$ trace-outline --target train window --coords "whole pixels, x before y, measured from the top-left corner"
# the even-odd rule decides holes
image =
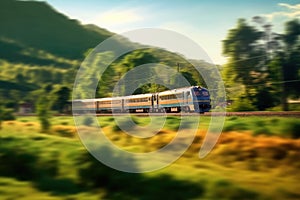
[[[101,101],[98,103],[103,104],[111,104],[111,101],[102,101],[101,103]]]
[[[198,88],[195,88],[193,89],[195,96],[201,96],[201,93]]]
[[[176,96],[178,99],[182,99],[183,97],[183,93],[179,93],[181,94],[177,94]]]
[[[201,96],[201,93],[198,91],[194,91],[194,92],[196,96]]]
[[[205,96],[209,96],[209,95],[208,91],[202,91],[202,95]]]
[[[112,101],[112,104],[120,104],[122,102],[119,100],[116,100]]]
[[[129,102],[133,103],[140,102],[148,102],[148,98],[147,97],[145,98],[139,98],[133,99],[129,99]],[[149,97],[149,102],[151,100]]]
[[[160,96],[160,100],[166,100],[175,99],[182,98],[182,95],[181,97],[182,94],[176,94],[178,95],[174,94],[170,94],[172,95],[168,95]]]

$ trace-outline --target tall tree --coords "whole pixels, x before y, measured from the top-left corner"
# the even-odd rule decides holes
[[[48,133],[51,127],[51,123],[50,121],[51,115],[50,110],[51,112],[51,95],[49,95],[53,89],[53,86],[50,84],[45,84],[38,92],[38,98],[36,102],[36,111],[39,121],[40,121],[41,131],[41,132]]]
[[[41,95],[37,102],[36,106],[37,108],[37,114],[40,122],[41,128],[41,132],[47,133],[50,129],[51,125],[50,120],[50,107],[49,100],[46,95]]]
[[[279,56],[283,56],[281,60],[282,72],[282,79],[283,83],[282,92],[282,102],[283,110],[288,110],[287,98],[291,95],[300,95],[299,88],[299,82],[300,77],[299,73],[300,67],[300,23],[298,19],[296,19],[286,23],[285,29],[285,33],[283,37],[284,44],[283,51]]]
[[[223,40],[223,54],[229,58],[228,63],[224,70],[226,80],[230,87],[237,83],[245,86],[245,94],[248,98],[252,100],[251,97],[255,95],[252,85],[254,85],[254,81],[256,78],[253,72],[260,70],[259,68],[261,68],[259,56],[262,55],[262,49],[258,42],[263,34],[253,27],[248,25],[245,19],[239,19],[237,23],[237,27],[229,31],[225,40]]]
[[[54,100],[52,105],[52,109],[59,111],[61,113],[63,113],[66,106],[67,105],[70,98],[70,95],[71,91],[68,87],[64,86],[61,86],[55,91],[53,96]]]

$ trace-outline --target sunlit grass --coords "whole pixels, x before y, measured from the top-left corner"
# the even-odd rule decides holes
[[[147,183],[149,187],[147,190],[143,189],[144,194],[138,194],[137,198],[143,197],[153,190],[164,195],[160,188],[174,187],[175,181],[184,181],[200,187],[198,199],[296,199],[300,197],[298,185],[300,165],[300,139],[294,139],[289,131],[281,132],[290,128],[287,124],[298,124],[298,119],[274,117],[263,119],[255,117],[230,117],[226,119],[227,126],[235,128],[222,133],[213,151],[205,159],[199,159],[199,152],[210,121],[210,117],[201,117],[199,127],[193,142],[186,152],[173,164],[161,170],[145,174],[138,182]],[[19,180],[18,175],[4,178],[5,174],[0,175],[0,195],[5,199],[32,199],[39,195],[43,199],[99,199],[111,192],[109,188],[80,190],[78,170],[87,164],[78,158],[86,151],[78,139],[75,127],[72,125],[72,117],[55,117],[51,119],[53,126],[48,134],[39,133],[40,127],[36,117],[23,117],[13,121],[7,121],[3,123],[3,128],[0,132],[1,147],[0,158],[7,152],[19,159],[34,159],[35,165],[25,165],[30,171],[30,166],[34,167],[35,173],[46,172],[45,178],[40,179],[32,178],[32,180]],[[130,152],[143,153],[155,151],[170,143],[175,137],[180,121],[180,117],[168,117],[162,128],[154,136],[147,138],[141,138],[135,137],[118,127],[113,117],[99,117],[98,121],[109,140],[121,148]],[[148,126],[151,121],[149,117],[131,117],[134,125],[130,131],[134,133]],[[190,117],[183,126],[184,132],[192,131],[194,119]],[[89,134],[95,128],[87,126],[80,127],[84,133]],[[118,194],[120,197],[133,194],[121,190]],[[14,163],[6,163],[1,168],[5,170]],[[161,185],[156,182],[163,180],[167,182]],[[168,177],[156,178],[165,175],[172,176],[172,180]],[[189,195],[194,195],[195,187]],[[56,173],[50,177],[49,173]],[[12,190],[17,191],[11,195]],[[186,188],[182,184],[181,189]],[[112,198],[116,198],[117,192]],[[187,137],[183,135],[183,140]]]

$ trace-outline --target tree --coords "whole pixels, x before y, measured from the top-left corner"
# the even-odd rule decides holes
[[[283,52],[278,55],[283,58],[279,61],[281,61],[282,71],[282,79],[283,83],[282,92],[282,105],[283,110],[288,110],[287,97],[291,95],[299,95],[299,85],[297,79],[299,82],[300,58],[300,23],[298,19],[296,19],[286,23],[285,33],[283,36]]]
[[[244,19],[239,19],[236,28],[229,30],[227,37],[223,42],[223,54],[229,57],[229,68],[233,74],[230,74],[230,77],[236,81],[240,82],[245,85],[249,85],[252,83],[252,79],[250,73],[253,69],[254,66],[258,65],[259,61],[258,59],[251,59],[260,55],[261,55],[262,51],[255,45],[260,38],[262,34],[254,28],[248,25]],[[247,89],[246,93],[250,92]]]
[[[0,103],[0,131],[2,128],[2,124],[4,116],[4,110],[2,105]]]
[[[64,86],[61,86],[55,91],[53,96],[54,100],[52,104],[52,109],[59,111],[61,113],[63,113],[65,108],[68,103],[70,96],[71,91],[68,87]]]
[[[223,54],[229,57],[229,61],[224,70],[224,75],[227,82],[227,86],[234,87],[244,88],[244,92],[238,91],[240,93],[235,97],[237,101],[241,95],[245,98],[248,98],[250,103],[260,110],[264,110],[275,105],[276,99],[273,94],[275,90],[279,91],[271,85],[272,79],[271,72],[269,68],[269,51],[271,50],[268,45],[270,41],[265,41],[268,33],[257,30],[256,28],[248,25],[244,19],[239,19],[236,28],[230,30],[226,38],[223,42]],[[244,87],[240,87],[241,84]]]
[[[36,106],[37,110],[37,114],[40,122],[41,128],[41,132],[43,132],[47,133],[50,129],[51,125],[50,120],[50,105],[49,100],[46,95],[40,95],[40,97],[37,102]]]

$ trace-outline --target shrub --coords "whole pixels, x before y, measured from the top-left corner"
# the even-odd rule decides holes
[[[36,152],[32,152],[22,147],[8,146],[0,146],[0,175],[10,177],[14,177],[20,180],[37,180],[43,176],[47,176],[52,177],[56,176],[58,173],[58,164],[57,155],[53,155],[44,159],[38,157]],[[15,142],[15,139],[10,142]]]
[[[90,188],[95,189],[105,189],[108,193],[102,198],[107,199],[194,199],[203,195],[204,191],[203,186],[195,185],[194,183],[187,181],[175,180],[172,176],[163,174],[159,176],[145,176],[144,174],[136,173],[128,173],[115,170],[103,164],[87,153],[83,153],[80,157],[78,165],[79,167],[78,175],[80,184],[88,189]],[[130,166],[132,170],[139,171],[135,166],[134,160],[127,157],[123,157],[112,152],[105,146],[98,149],[98,151],[105,154],[106,158],[110,158],[111,162],[115,162],[119,165],[123,165]]]
[[[93,123],[93,118],[88,116],[84,118],[83,121],[83,125],[87,126],[91,126]]]
[[[118,118],[116,123],[113,125],[112,130],[116,132],[124,130],[122,131],[129,131],[133,129],[137,124],[132,120],[133,119],[129,117],[125,117],[123,118]]]
[[[241,99],[236,101],[230,106],[229,110],[232,111],[254,111],[256,110],[255,106],[253,106],[249,100],[245,98],[243,99]]]
[[[180,123],[181,122],[180,118],[172,116],[167,116],[166,121],[166,126],[165,124],[166,128],[167,128],[171,130],[176,131],[179,129]]]
[[[240,130],[247,130],[247,124],[243,122],[239,121],[227,121],[229,122],[225,122],[225,124],[223,128],[223,131],[226,132]]]
[[[25,151],[21,149],[9,149],[1,147],[0,161],[1,165],[0,166],[0,173],[3,177],[4,176],[14,177],[21,180],[29,180],[36,177],[36,173],[35,164],[37,160],[37,157],[32,154]]]
[[[262,126],[258,126],[252,131],[254,132],[252,132],[254,136],[261,135],[262,134],[267,135],[271,135],[272,134],[269,128]]]
[[[230,182],[225,180],[218,180],[214,182],[214,183],[208,194],[208,197],[211,199],[235,199],[241,199],[239,200],[246,199],[258,199],[258,194],[252,191],[241,188],[236,186]]]
[[[78,172],[79,174],[79,179],[81,184],[87,187],[97,188],[100,187],[105,187],[112,190],[116,189],[120,190],[122,188],[131,188],[130,183],[133,183],[134,179],[139,174],[132,174],[118,171],[107,166],[103,164],[88,153],[85,153],[80,156],[80,164],[79,162],[80,167]],[[106,156],[106,157],[110,157],[112,162],[118,162],[118,165],[126,165],[130,166],[134,169],[135,168],[134,164],[136,164],[130,159],[119,157],[112,152],[109,148],[105,147],[100,147],[97,151]],[[136,187],[136,185],[132,185],[132,188]],[[84,165],[81,163],[85,163]]]
[[[296,139],[300,138],[300,120],[298,119],[293,119],[288,121],[282,125],[282,130],[283,132],[291,135],[291,137]]]
[[[70,126],[64,126],[58,125],[54,127],[53,126],[53,131],[54,133],[60,135],[58,136],[67,137],[74,137],[76,134],[76,129],[74,127]]]
[[[14,115],[14,110],[12,109],[4,109],[3,111],[3,115],[2,119],[5,121],[14,120],[16,119]]]

